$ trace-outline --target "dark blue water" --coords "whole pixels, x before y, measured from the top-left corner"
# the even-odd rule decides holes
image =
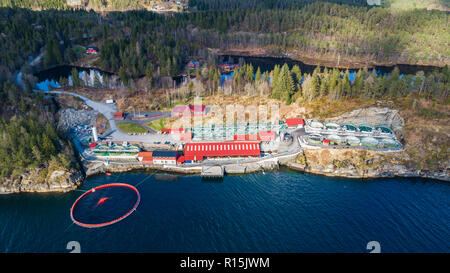
[[[427,179],[393,179],[359,180],[328,178],[289,171],[282,171],[241,176],[228,176],[221,182],[206,182],[197,176],[153,176],[149,173],[132,173],[92,177],[81,188],[85,190],[107,183],[120,182],[135,185],[141,193],[141,201],[136,212],[117,224],[98,229],[87,229],[72,224],[69,213],[70,206],[83,193],[79,191],[63,194],[25,194],[0,196],[0,252],[68,252],[65,247],[69,241],[79,241],[82,252],[368,252],[365,247],[369,241],[379,241],[382,252],[450,252],[450,246],[450,184]]]

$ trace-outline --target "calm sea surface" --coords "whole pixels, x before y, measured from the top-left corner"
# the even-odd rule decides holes
[[[26,194],[0,195],[0,252],[70,252],[66,248],[68,241],[79,241],[82,252],[368,252],[366,246],[369,241],[379,241],[382,252],[450,252],[450,184],[433,180],[400,178],[391,179],[359,180],[329,178],[284,170],[277,172],[260,173],[242,176],[226,176],[222,182],[203,181],[199,176],[178,176],[159,173],[133,173],[96,176],[88,179],[79,191],[62,194]],[[82,228],[72,223],[69,212],[74,201],[85,191],[93,187],[114,182],[128,183],[136,186],[141,195],[141,201],[136,211],[123,221],[107,227],[95,229]]]

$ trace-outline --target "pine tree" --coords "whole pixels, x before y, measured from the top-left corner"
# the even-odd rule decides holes
[[[258,66],[255,78],[255,82],[258,83],[262,82],[261,81],[261,71],[259,66]]]
[[[80,84],[80,80],[78,72],[76,68],[74,66],[71,71],[71,74],[73,86],[79,86]]]
[[[294,81],[296,85],[297,85],[301,84],[302,76],[301,70],[299,66],[298,65],[294,65],[291,70],[293,75],[294,75]]]
[[[291,102],[291,98],[295,91],[294,83],[288,65],[285,63],[281,69],[279,79],[279,92],[281,96],[281,98],[286,104],[290,104]]]

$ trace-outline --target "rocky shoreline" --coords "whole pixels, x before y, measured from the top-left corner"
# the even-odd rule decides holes
[[[408,169],[403,166],[399,165],[394,166],[390,169],[381,169],[377,171],[370,171],[362,174],[353,168],[347,168],[335,169],[330,167],[326,168],[312,168],[295,162],[291,162],[285,166],[287,166],[290,169],[297,171],[330,177],[348,178],[355,179],[365,179],[388,178],[402,177],[405,178],[422,178],[433,179],[448,182],[450,182],[449,174],[444,171],[438,171],[416,170]]]
[[[9,179],[5,179],[0,185],[0,194],[25,193],[37,193],[60,192],[66,192],[77,189],[84,181],[85,177],[81,171],[75,169],[67,170],[54,170],[51,174],[47,174],[47,177],[42,177],[46,169],[32,169],[15,178]]]
[[[184,175],[201,173],[201,166],[187,168],[181,167],[145,166],[141,164],[129,164],[111,163],[107,165],[100,162],[83,161],[84,174],[78,170],[62,171],[64,170],[53,171],[45,181],[36,182],[40,174],[40,170],[35,170],[29,171],[14,179],[6,180],[0,185],[0,194],[23,193],[67,192],[79,188],[86,178],[107,173],[122,173],[136,171],[159,171]],[[418,170],[412,169],[400,164],[386,164],[375,168],[363,169],[347,161],[348,166],[338,166],[331,164],[325,165],[315,164],[311,164],[298,160],[269,161],[264,164],[259,163],[235,164],[224,165],[225,173],[229,175],[242,175],[264,171],[279,170],[282,166],[292,170],[330,177],[336,177],[360,179],[365,179],[403,177],[427,178],[450,182],[450,175],[448,171],[438,171]],[[318,149],[313,152],[322,152],[327,151],[330,149]],[[333,149],[337,151],[345,149]]]

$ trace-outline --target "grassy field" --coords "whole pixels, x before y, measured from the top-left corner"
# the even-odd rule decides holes
[[[147,131],[145,128],[136,124],[127,122],[120,122],[122,123],[118,123],[117,126],[121,131],[128,133],[146,133]]]
[[[163,119],[159,119],[159,120],[152,121],[145,124],[147,126],[155,130],[159,131],[163,129],[165,129],[165,125],[164,124]]]

